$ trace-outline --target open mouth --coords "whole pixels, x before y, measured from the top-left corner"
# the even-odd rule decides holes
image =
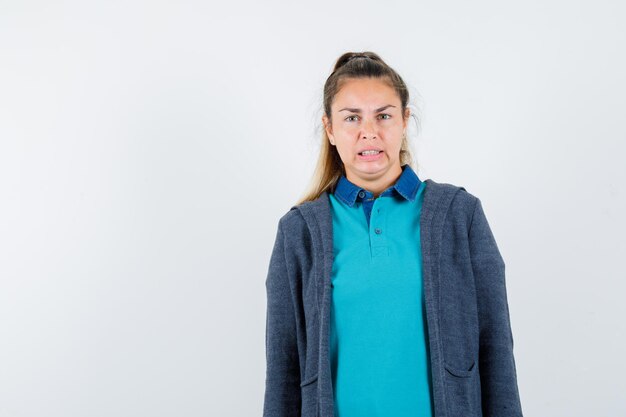
[[[369,151],[359,152],[358,155],[358,159],[362,161],[375,161],[381,158],[382,158],[383,153],[382,149],[381,151]]]

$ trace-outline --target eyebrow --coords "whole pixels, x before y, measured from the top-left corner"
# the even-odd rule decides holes
[[[345,110],[348,111],[356,113],[360,113],[361,111],[361,109],[355,108],[344,108],[338,111],[340,112]],[[395,106],[389,104],[389,105],[384,106],[379,108],[375,110],[375,112],[379,112],[384,110],[390,107],[394,107],[395,109]]]

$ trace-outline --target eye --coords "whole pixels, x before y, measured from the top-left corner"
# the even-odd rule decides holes
[[[356,115],[352,115],[345,118],[347,119],[344,120],[351,121],[350,119],[357,117],[359,116]]]
[[[382,114],[379,116],[389,116],[384,120],[391,118],[391,115],[387,114]]]

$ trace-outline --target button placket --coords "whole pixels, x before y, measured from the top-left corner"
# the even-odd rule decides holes
[[[370,221],[370,240],[371,256],[374,257],[388,256],[388,249],[386,233],[387,217],[387,210],[385,206],[385,198],[379,198],[374,201],[372,209]]]

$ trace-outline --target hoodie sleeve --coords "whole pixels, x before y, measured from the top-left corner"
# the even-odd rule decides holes
[[[514,342],[511,329],[505,281],[505,263],[500,253],[482,207],[480,199],[476,198],[469,234],[470,253],[477,294],[479,325],[479,369],[481,385],[483,417],[522,417],[522,413],[517,382],[516,368],[513,351]]]
[[[297,344],[296,321],[291,288],[288,277],[285,256],[284,234],[279,221],[278,228],[266,280],[267,302],[266,325],[266,375],[263,417],[291,417],[301,415],[300,371],[299,358]]]

